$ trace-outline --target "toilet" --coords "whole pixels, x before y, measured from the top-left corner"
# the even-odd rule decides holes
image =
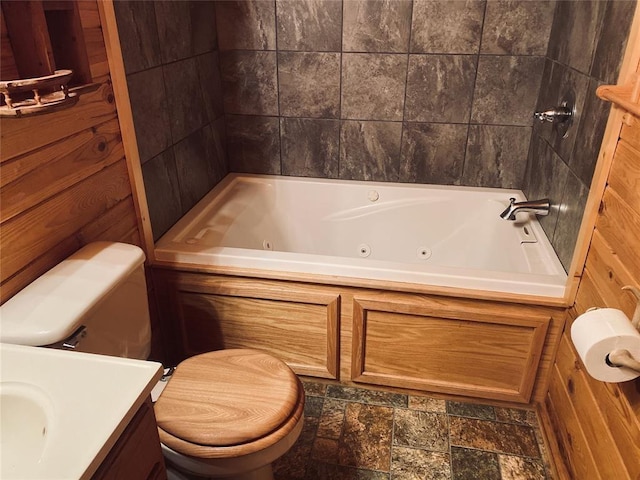
[[[186,359],[178,365],[170,378],[155,390],[162,391],[154,405],[159,435],[170,479],[215,478],[242,480],[273,479],[271,463],[291,449],[303,427],[304,391],[298,378],[284,362],[262,351],[249,349],[230,349],[209,352]],[[150,352],[151,336],[144,267],[144,252],[137,246],[111,242],[95,242],[84,247],[30,284],[0,307],[0,342],[47,347],[141,359],[147,359]]]

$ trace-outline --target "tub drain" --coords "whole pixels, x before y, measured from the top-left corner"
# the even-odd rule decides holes
[[[360,244],[358,247],[358,253],[360,257],[368,257],[371,253],[371,249],[369,245],[365,244]]]
[[[263,249],[266,250],[273,250],[273,246],[272,242],[266,239],[264,240],[263,241]]]
[[[432,254],[432,252],[430,248],[423,246],[422,246],[417,249],[417,257],[420,259],[425,260],[430,258]]]

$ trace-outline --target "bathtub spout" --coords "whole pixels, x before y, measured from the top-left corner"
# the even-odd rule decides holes
[[[529,212],[543,216],[548,215],[550,210],[550,199],[545,199],[530,201],[515,202],[515,198],[510,198],[510,204],[500,215],[500,217],[506,220],[515,221],[517,212]]]

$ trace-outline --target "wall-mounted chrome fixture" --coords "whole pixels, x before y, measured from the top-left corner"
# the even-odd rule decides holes
[[[556,107],[547,110],[534,113],[534,117],[542,123],[547,122],[552,123],[554,129],[561,138],[566,138],[568,134],[568,130],[572,125],[575,114],[575,98],[572,92],[568,92],[561,101],[560,105]]]

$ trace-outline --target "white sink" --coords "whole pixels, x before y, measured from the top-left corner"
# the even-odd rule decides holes
[[[147,397],[161,374],[162,369],[159,363],[33,347],[0,344],[0,479],[88,479],[94,473],[139,407]]]
[[[38,464],[42,458],[47,442],[49,430],[53,419],[53,408],[51,400],[44,391],[34,385],[21,382],[3,382],[0,385],[0,449],[2,453],[2,475],[6,473],[12,476],[16,476],[22,473],[26,474]]]

